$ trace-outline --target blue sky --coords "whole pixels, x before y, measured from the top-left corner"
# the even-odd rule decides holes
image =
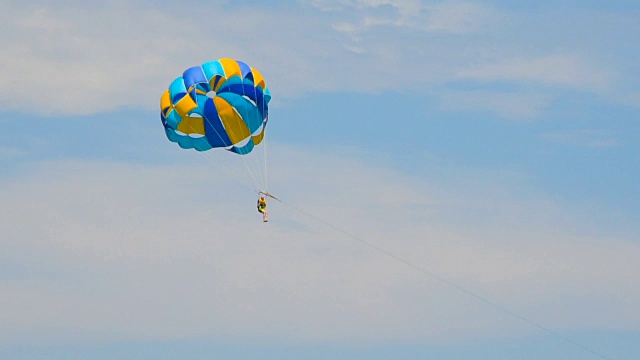
[[[0,65],[0,169],[0,359],[425,359],[597,359],[601,357],[527,323],[403,263],[409,263],[592,350],[607,359],[637,359],[640,355],[640,227],[639,152],[640,122],[639,5],[631,1],[429,1],[399,0],[231,1],[152,1],[90,3],[79,1],[1,1]],[[241,59],[262,72],[272,93],[268,139],[268,189],[286,202],[270,202],[270,223],[263,224],[255,210],[256,195],[243,163],[225,151],[202,154],[183,150],[166,139],[159,118],[159,96],[184,69],[223,57]],[[398,257],[392,258],[356,240],[363,240]]]

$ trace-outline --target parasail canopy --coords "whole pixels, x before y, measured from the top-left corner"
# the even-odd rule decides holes
[[[249,154],[263,140],[268,119],[268,104],[272,97],[261,73],[244,62],[225,58],[192,67],[184,71],[182,75],[174,80],[162,95],[160,103],[162,124],[169,140],[178,144],[182,148],[203,151],[219,147],[241,155]]]

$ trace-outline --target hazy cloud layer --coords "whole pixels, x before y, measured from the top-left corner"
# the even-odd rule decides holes
[[[542,110],[551,102],[550,96],[538,93],[521,93],[489,91],[447,91],[438,94],[442,106],[446,109],[455,111],[462,110],[472,112],[486,112],[495,113],[504,118],[511,119],[534,119],[541,115]]]
[[[125,353],[133,342],[161,350],[178,342],[233,343],[231,352],[302,343],[300,352],[327,345],[340,351],[362,344],[373,353],[379,344],[390,344],[401,352],[447,350],[473,359],[479,348],[517,359],[547,334],[453,287],[451,283],[557,332],[634,356],[635,349],[624,349],[640,329],[640,256],[637,175],[638,48],[634,36],[640,32],[637,14],[615,4],[492,1],[328,0],[270,2],[117,0],[97,3],[75,0],[0,1],[0,103],[4,128],[0,147],[0,353],[28,357],[34,344],[48,355],[53,346],[64,353],[80,347],[90,352],[94,344]],[[264,225],[255,208],[256,195],[249,175],[240,182],[219,164],[245,174],[244,164],[236,155],[220,150],[197,155],[166,140],[157,117],[158,96],[185,68],[219,57],[239,58],[262,71],[274,95],[269,153],[269,190],[285,202],[270,201],[270,222]],[[551,337],[547,350],[530,356],[554,357],[560,339]]]
[[[621,142],[605,132],[592,129],[583,129],[576,131],[570,131],[546,133],[542,135],[542,138],[547,141],[560,144],[596,148],[613,148],[624,145]]]
[[[617,94],[624,97],[630,92],[619,76],[632,64],[627,62],[622,44],[619,53],[602,50],[625,42],[614,25],[626,20],[624,15],[593,19],[593,14],[577,11],[570,14],[578,24],[593,23],[589,32],[564,27],[565,21],[543,12],[526,13],[466,1],[423,2],[424,1],[316,1],[291,5],[237,5],[231,2],[184,2],[180,5],[119,1],[102,3],[98,6],[72,1],[4,2],[0,40],[0,92],[3,109],[46,114],[87,114],[126,108],[155,109],[161,91],[187,67],[220,57],[232,57],[242,59],[263,72],[276,96],[275,104],[286,99],[322,91],[375,92],[386,90],[436,89],[451,82],[467,79],[490,85],[497,81],[529,86],[529,91],[513,90],[514,107],[522,104],[521,108],[506,112],[508,116],[525,116],[545,110],[545,102],[530,102],[530,87],[559,86],[579,91]],[[537,28],[542,18],[549,20],[544,30]],[[489,110],[505,115],[499,106],[491,106]],[[200,21],[202,13],[211,21]]]
[[[98,339],[107,340],[199,337],[281,339],[291,342],[327,339],[334,341],[390,341],[447,342],[453,340],[535,332],[533,328],[321,223],[320,219],[462,287],[558,331],[585,329],[638,330],[640,293],[635,281],[640,273],[640,245],[624,233],[601,235],[596,229],[607,226],[589,213],[570,213],[550,197],[525,195],[526,180],[514,175],[510,186],[497,174],[467,174],[434,185],[383,166],[372,167],[351,156],[315,155],[297,152],[287,156],[286,167],[298,169],[289,176],[272,178],[280,197],[295,207],[271,201],[271,223],[263,225],[254,209],[255,197],[213,169],[186,165],[149,166],[114,162],[91,163],[66,161],[34,164],[16,179],[4,180],[0,188],[2,248],[0,346],[15,345],[29,336],[29,341]],[[273,163],[274,174],[283,174],[283,163]],[[296,207],[318,218],[309,217],[297,211]],[[287,150],[275,147],[274,154]]]
[[[495,64],[479,65],[472,69],[460,71],[457,75],[463,78],[485,81],[510,81],[517,82],[571,87],[579,90],[583,89],[602,90],[606,89],[611,81],[611,77],[603,69],[585,64],[583,59],[570,55],[549,55],[541,58],[508,60],[503,63]]]

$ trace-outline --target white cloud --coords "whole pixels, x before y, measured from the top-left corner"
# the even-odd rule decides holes
[[[571,131],[567,131],[551,132],[542,134],[542,138],[547,141],[561,144],[578,146],[596,148],[607,148],[618,147],[622,145],[620,141],[602,131],[591,129],[581,129],[583,130]]]
[[[587,63],[582,58],[572,55],[561,54],[557,55],[551,55],[534,58],[513,59],[491,64],[478,65],[472,68],[461,70],[457,73],[459,78],[486,81],[503,81],[529,83],[536,83],[569,87],[582,91],[599,91],[607,89],[613,81],[611,72]]]
[[[477,3],[454,1],[442,2],[430,4],[415,0],[403,0],[388,1],[320,1],[313,4],[321,10],[340,14],[345,18],[351,19],[347,26],[338,26],[337,31],[343,31],[349,34],[362,33],[370,31],[376,27],[384,27],[388,26],[434,33],[457,34],[466,34],[486,31],[487,29],[492,28],[499,22],[499,17],[493,9]]]
[[[454,110],[472,112],[491,112],[501,117],[509,119],[533,119],[540,115],[549,104],[551,100],[548,95],[540,94],[524,94],[516,92],[506,92],[484,91],[459,91],[455,92],[451,91],[440,94],[441,105],[445,108]]]
[[[271,222],[263,225],[254,207],[255,195],[221,176],[218,170],[189,165],[153,166],[113,163],[55,162],[32,167],[30,172],[0,186],[0,199],[4,205],[0,211],[1,278],[0,332],[4,345],[41,337],[125,339],[204,337],[350,341],[447,341],[536,331],[514,319],[332,229],[286,205],[270,202]],[[592,220],[578,217],[547,198],[518,195],[517,187],[476,174],[436,186],[385,167],[372,167],[352,156],[295,152],[272,146],[272,153],[286,151],[287,164],[272,163],[272,192],[299,208],[393,254],[547,326],[559,329],[637,329],[640,319],[637,285],[639,244],[625,241],[622,235],[605,238],[571,233],[567,230]]]
[[[143,12],[133,6],[127,9],[114,4],[110,9],[98,8],[94,9],[47,6],[14,6],[3,13],[10,30],[2,36],[13,41],[4,41],[0,48],[1,60],[4,70],[0,81],[6,101],[5,108],[41,113],[91,113],[114,109],[118,107],[139,105],[150,98],[146,95],[162,85],[161,79],[168,75],[162,71],[178,63],[166,56],[177,51],[176,44],[180,44],[180,37],[191,34],[169,33],[163,36],[169,17],[161,13]],[[188,41],[185,52],[193,52]]]
[[[277,16],[260,8],[245,7],[230,10],[224,3],[209,3],[201,10],[211,15],[215,22],[189,21],[188,6],[176,8],[150,8],[142,2],[106,2],[101,7],[44,5],[34,6],[14,4],[2,14],[9,31],[3,33],[0,48],[1,75],[0,80],[5,110],[20,110],[28,112],[64,114],[86,114],[130,107],[155,109],[162,91],[186,68],[217,58],[228,57],[238,58],[261,70],[276,92],[294,94],[307,87],[315,72],[304,74],[306,70],[316,68],[314,56],[326,52],[325,48],[314,43],[311,29],[316,26],[316,21],[308,21],[301,31],[310,43],[291,47],[299,33],[290,30],[299,21],[284,14]],[[42,25],[39,18],[47,18],[46,24]]]
[[[622,96],[622,103],[626,104],[633,107],[640,108],[640,92],[633,92],[626,95],[627,96]]]
[[[16,158],[25,155],[25,151],[23,149],[10,147],[6,147],[0,146],[0,159],[5,158]]]
[[[428,6],[428,14],[424,27],[431,32],[438,32],[458,34],[483,32],[490,28],[493,28],[500,19],[493,9],[478,3],[454,1],[443,2]]]
[[[386,26],[405,27],[429,32],[461,34],[482,31],[496,22],[498,18],[491,7],[476,3],[459,1],[427,2],[416,0],[371,0],[353,1],[330,0],[326,1],[313,1],[312,5],[324,11],[336,13],[350,14],[354,22],[352,26],[360,31],[365,31],[369,28],[377,26]]]
[[[563,45],[564,53],[558,53],[556,45],[548,40],[543,48],[530,49],[525,46],[532,35],[532,28],[503,21],[506,15],[497,9],[475,2],[450,1],[429,3],[408,1],[317,1],[286,6],[246,6],[228,2],[197,3],[201,13],[211,14],[212,21],[188,21],[190,7],[150,7],[148,2],[104,2],[98,7],[72,2],[65,3],[41,1],[38,5],[10,1],[0,16],[5,30],[0,35],[0,95],[3,111],[17,110],[42,114],[86,114],[130,108],[156,109],[161,91],[186,68],[219,57],[238,58],[261,70],[274,94],[274,103],[316,92],[333,91],[376,92],[390,90],[438,90],[441,85],[465,79],[484,81],[512,81],[532,86],[557,85],[580,91],[605,91],[615,86],[617,68],[604,69],[594,49],[586,48],[579,52]]]
[[[345,10],[347,7],[352,5],[353,1],[349,0],[311,0],[310,5],[324,12],[337,12]]]

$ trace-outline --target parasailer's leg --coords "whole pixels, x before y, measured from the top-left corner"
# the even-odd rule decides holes
[[[268,214],[266,210],[264,211],[263,212],[263,222],[268,222]]]

